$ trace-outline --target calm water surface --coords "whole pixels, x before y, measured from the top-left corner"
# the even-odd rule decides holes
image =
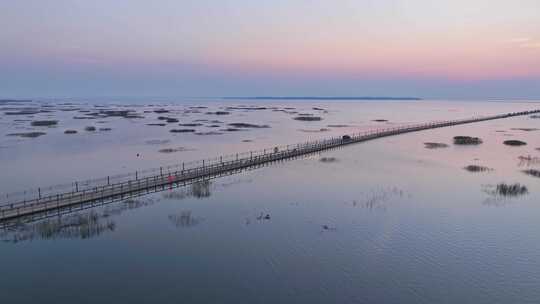
[[[0,293],[4,303],[94,303],[99,302],[248,303],[536,303],[540,301],[540,223],[540,179],[524,174],[525,169],[540,169],[540,130],[540,119],[513,118],[408,134],[353,145],[300,159],[279,163],[188,187],[175,189],[20,226],[0,233],[0,256],[1,260]],[[327,105],[300,103],[278,107],[292,107],[324,117],[321,122],[301,122],[290,119],[295,115],[270,110],[248,111],[235,110],[228,116],[209,119],[266,124],[271,127],[212,136],[172,135],[166,127],[145,126],[159,114],[135,121],[123,118],[109,118],[110,133],[79,134],[74,138],[62,133],[67,128],[81,128],[90,123],[64,118],[58,127],[44,129],[47,135],[31,139],[2,136],[0,153],[2,192],[45,183],[64,182],[75,172],[84,171],[84,177],[102,176],[123,168],[148,167],[181,159],[194,159],[229,152],[242,151],[388,125],[498,113],[539,107],[533,103],[437,102],[405,103],[343,103]],[[494,194],[496,184],[504,183],[527,186],[527,193],[512,198]],[[483,144],[476,146],[454,146],[452,136],[469,135],[483,138]],[[185,146],[194,150],[167,154],[156,152],[163,147]],[[29,128],[27,124],[13,125],[12,117],[0,120],[11,127],[3,133],[14,133],[13,128]],[[529,144],[519,147],[504,146],[502,141],[519,138]],[[488,167],[488,171],[472,173],[462,169],[470,164]],[[448,148],[426,149],[423,142],[448,143]],[[160,146],[145,143],[153,139],[171,140]],[[183,119],[191,121],[210,115],[196,113]],[[332,129],[324,132],[304,132],[321,128]],[[56,168],[52,176],[43,174],[52,167]],[[318,113],[317,106],[324,107],[329,113]],[[388,119],[388,123],[375,123],[373,119]],[[228,105],[212,104],[214,111]],[[327,127],[345,123],[348,127]]]

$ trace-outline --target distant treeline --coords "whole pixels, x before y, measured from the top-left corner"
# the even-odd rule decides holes
[[[421,98],[415,97],[388,97],[380,96],[382,97],[374,96],[350,97],[329,97],[307,96],[292,97],[290,96],[255,96],[253,97],[222,97],[222,99],[239,99],[262,100],[422,100]]]
[[[32,100],[16,99],[0,99],[0,104],[15,103],[25,103],[32,102]]]

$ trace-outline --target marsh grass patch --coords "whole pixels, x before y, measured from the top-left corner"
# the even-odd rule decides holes
[[[522,146],[527,145],[527,143],[523,141],[519,140],[507,140],[503,142],[504,145],[511,146]]]
[[[493,171],[493,169],[485,166],[475,165],[469,165],[463,168],[468,172],[475,173],[484,172]]]
[[[486,185],[484,191],[488,194],[495,197],[514,198],[529,194],[528,188],[526,186],[519,183],[510,184],[504,183],[500,183],[496,185]]]
[[[13,136],[25,138],[34,138],[42,136],[47,134],[44,132],[23,132],[19,133],[15,133],[7,134],[7,136]]]
[[[456,136],[452,138],[455,145],[478,145],[483,143],[482,139],[478,138],[480,137],[462,136]]]
[[[511,128],[511,130],[523,131],[527,132],[536,131],[540,130],[540,129],[536,128]]]
[[[518,159],[519,161],[518,166],[523,167],[521,166],[525,166],[527,167],[540,164],[540,157],[537,157],[529,155],[527,156],[519,156]]]
[[[426,149],[436,149],[445,148],[449,147],[449,145],[445,143],[435,142],[425,142],[424,145]]]

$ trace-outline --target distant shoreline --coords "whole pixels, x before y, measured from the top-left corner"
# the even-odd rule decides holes
[[[228,100],[235,99],[248,100],[246,99],[255,100],[416,100],[422,100],[422,98],[414,97],[387,97],[381,96],[383,97],[376,96],[372,97],[368,96],[356,97],[328,97],[306,96],[297,97],[287,96],[255,96],[253,97],[221,97],[221,99]]]

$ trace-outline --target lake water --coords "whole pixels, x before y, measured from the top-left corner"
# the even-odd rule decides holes
[[[2,303],[146,303],[150,302],[191,303],[540,303],[540,179],[522,172],[540,167],[540,120],[525,116],[387,137],[268,166],[182,188],[173,189],[0,231],[0,292]],[[540,102],[459,102],[437,101],[403,102],[259,102],[243,101],[193,101],[171,105],[133,105],[120,108],[134,110],[145,118],[101,117],[94,119],[72,119],[102,109],[94,104],[61,105],[50,103],[50,111],[29,115],[0,115],[0,193],[10,192],[193,160],[334,136],[376,128],[540,108]],[[523,193],[512,196],[497,195],[498,183],[525,185]],[[473,146],[455,146],[451,139],[459,134],[480,137],[484,143]],[[224,131],[230,123],[246,123],[270,126],[239,131]],[[57,119],[56,127],[31,127],[31,120]],[[192,128],[199,132],[218,131],[220,135],[168,132],[172,129]],[[35,131],[48,133],[35,139],[5,135]],[[323,120],[307,122],[292,119],[302,113],[320,116]],[[163,122],[158,116],[176,117],[180,122],[151,127],[146,124]],[[507,139],[527,141],[525,146],[514,147],[502,144]],[[425,149],[424,142],[446,143],[447,148]],[[463,168],[470,165],[484,166],[486,171],[470,172]],[[267,109],[226,109],[242,105],[263,107]],[[3,105],[5,113],[23,105]],[[85,126],[97,126],[96,132],[83,131]],[[164,148],[181,149],[171,153],[158,152]],[[228,115],[205,114],[218,111],[229,111]],[[78,130],[78,134],[63,134],[66,129]],[[165,108],[169,113],[147,112]],[[202,126],[177,126],[200,122]],[[59,108],[77,108],[70,112]]]

